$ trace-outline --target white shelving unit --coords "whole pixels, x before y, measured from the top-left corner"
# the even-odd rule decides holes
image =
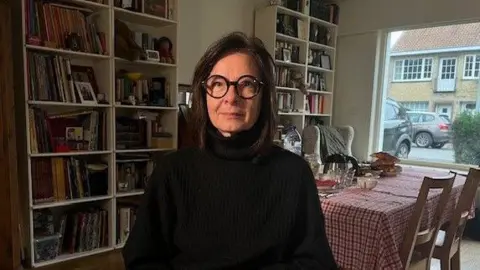
[[[302,74],[305,83],[313,83],[307,88],[308,95],[317,95],[323,99],[323,107],[314,111],[310,111],[306,110],[305,102],[306,96],[295,85],[291,85],[291,78],[287,78],[283,80],[286,84],[277,85],[277,93],[285,93],[292,98],[292,107],[288,110],[279,110],[280,122],[287,120],[295,125],[300,133],[312,118],[323,121],[324,125],[331,125],[334,87],[336,44],[338,29],[337,25],[308,15],[308,7],[303,7],[304,12],[295,11],[279,5],[270,5],[256,9],[255,14],[255,36],[261,39],[269,52],[274,56],[277,67],[293,70]],[[300,21],[303,22],[303,26],[293,30],[299,35],[295,36],[289,35],[277,32],[277,22],[282,15],[287,15]],[[322,52],[330,58],[330,68],[322,67],[308,63],[310,49],[311,50]],[[278,43],[296,46],[299,48],[299,54],[297,62],[283,60],[283,52],[276,47]],[[310,41],[310,31],[313,26],[328,30],[330,38],[327,44],[323,44]],[[318,74],[324,77],[325,85],[325,89],[313,89],[314,82],[309,80],[309,73]],[[277,77],[281,77],[283,73],[277,71]],[[281,82],[283,79],[276,78]],[[310,1],[299,1],[307,3]]]
[[[90,53],[30,44],[27,39],[27,26],[28,20],[26,11],[29,7],[30,0],[18,0],[16,11],[17,16],[16,26],[22,29],[22,34],[17,36],[17,60],[15,71],[17,84],[16,95],[16,106],[19,115],[23,115],[24,119],[16,118],[23,123],[17,124],[18,134],[23,134],[21,146],[18,150],[20,160],[26,164],[24,170],[20,172],[22,189],[25,196],[22,232],[24,239],[28,260],[32,267],[39,267],[96,254],[123,247],[123,243],[117,243],[117,202],[123,199],[141,196],[144,190],[134,190],[122,193],[117,191],[116,165],[125,162],[148,162],[149,158],[139,158],[131,160],[117,160],[117,154],[151,153],[174,150],[177,146],[177,127],[178,115],[177,96],[178,30],[178,0],[167,0],[172,9],[168,19],[154,16],[141,12],[127,10],[114,6],[115,0],[104,0],[102,4],[95,0],[65,0],[61,3],[74,9],[91,11],[96,21],[97,30],[105,34],[105,54]],[[35,254],[34,211],[49,209],[57,216],[73,208],[90,206],[100,207],[107,211],[108,244],[87,251],[65,254],[59,254],[54,258],[44,261],[36,261]],[[42,203],[35,203],[33,196],[32,163],[33,159],[65,157],[93,157],[100,157],[102,161],[108,165],[108,193],[104,195],[71,199],[54,200]],[[81,110],[99,110],[106,114],[105,146],[97,151],[59,152],[38,153],[31,150],[32,139],[29,132],[33,128],[29,115],[30,108],[40,108],[48,114],[63,113]],[[29,99],[29,90],[31,77],[28,64],[28,55],[31,51],[70,59],[72,65],[88,66],[93,67],[99,92],[105,94],[108,104],[94,104],[37,100]],[[171,147],[163,148],[129,149],[116,149],[116,117],[139,111],[160,114],[162,128],[172,135]],[[167,37],[173,44],[174,63],[165,63],[142,60],[132,61],[116,57],[114,51],[115,32],[114,23],[116,19],[125,22],[132,31],[146,33],[154,37]],[[120,70],[131,72],[140,72],[144,78],[159,77],[166,77],[169,102],[168,106],[126,105],[115,102],[116,85],[116,74]]]

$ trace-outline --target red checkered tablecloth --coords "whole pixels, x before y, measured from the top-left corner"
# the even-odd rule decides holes
[[[424,168],[404,167],[402,172],[398,177],[382,178],[374,189],[369,191],[353,188],[346,189],[339,193],[327,199],[321,199],[322,208],[325,216],[327,236],[336,260],[339,265],[345,269],[360,270],[390,269],[395,270],[402,268],[399,249],[418,194],[423,180],[424,176],[444,176],[449,172]],[[452,214],[465,180],[463,176],[457,176],[452,193],[444,218],[446,219]],[[422,222],[422,226],[427,226],[431,221],[433,217],[436,203],[439,198],[439,192],[430,192]]]

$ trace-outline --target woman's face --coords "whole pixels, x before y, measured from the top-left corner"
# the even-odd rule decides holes
[[[236,133],[247,130],[253,127],[257,120],[260,112],[261,97],[261,93],[250,99],[244,99],[238,95],[234,85],[229,85],[226,95],[218,99],[206,94],[207,107],[209,118],[214,127],[217,128],[222,135],[228,137]],[[259,78],[259,73],[254,61],[248,54],[242,53],[235,53],[226,56],[217,62],[211,72],[209,78],[214,75],[219,75],[231,82],[236,82],[240,79],[243,86],[251,87],[251,82],[247,81],[253,78]],[[222,82],[216,82],[218,86]],[[244,92],[248,90],[244,87]]]

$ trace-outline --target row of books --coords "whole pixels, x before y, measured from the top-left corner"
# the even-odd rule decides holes
[[[324,95],[316,94],[310,94],[307,96],[306,111],[312,114],[323,114],[325,111],[325,97]]]
[[[105,149],[106,135],[106,113],[100,110],[85,110],[54,114],[50,114],[42,108],[28,108],[30,145],[30,149],[32,154],[41,153],[61,152],[82,151],[93,151]]]
[[[28,100],[50,101],[74,103],[83,103],[96,101],[96,96],[99,91],[93,68],[89,66],[72,65],[70,59],[59,55],[44,54],[44,53],[29,52],[27,55],[27,66],[29,82],[28,89]]]
[[[130,204],[127,203],[123,204],[119,204],[117,207],[117,221],[116,225],[117,237],[117,244],[121,244],[125,243],[134,224],[136,218],[138,205]]]
[[[41,203],[66,200],[86,197],[107,195],[108,191],[108,178],[107,165],[103,163],[97,162],[88,163],[82,159],[70,157],[53,157],[51,158],[38,158],[32,159],[31,165],[32,169],[31,173],[32,177],[32,194],[34,204]]]
[[[71,211],[63,213],[56,217],[49,209],[34,211],[34,235],[35,245],[34,247],[35,261],[40,262],[55,259],[56,255],[69,254],[88,251],[108,246],[109,244],[109,234],[108,211],[95,207],[82,210]]]
[[[100,32],[95,21],[95,15],[92,10],[86,8],[67,5],[63,3],[55,2],[46,2],[38,0],[27,0],[25,7],[25,20],[27,39],[28,44],[57,48],[68,49],[90,53],[107,54],[106,37],[105,32]]]

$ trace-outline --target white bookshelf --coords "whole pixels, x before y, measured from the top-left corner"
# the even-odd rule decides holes
[[[85,0],[63,0],[66,5],[74,4],[78,6],[72,8],[82,10],[87,9],[92,11],[95,15],[97,31],[105,33],[106,54],[89,53],[29,44],[26,36],[27,30],[25,9],[30,0],[19,0],[15,10],[18,16],[15,24],[23,33],[17,36],[17,56],[16,74],[17,86],[24,89],[16,89],[16,105],[19,115],[23,115],[24,119],[17,127],[24,136],[22,147],[19,150],[19,159],[27,165],[20,174],[23,178],[23,191],[25,195],[25,211],[22,229],[29,264],[34,268],[122,248],[124,243],[117,243],[117,203],[124,198],[137,198],[145,193],[137,189],[126,192],[117,192],[117,184],[116,165],[127,162],[148,162],[150,158],[137,158],[129,160],[117,160],[117,154],[155,153],[174,150],[177,146],[178,107],[177,102],[178,91],[177,87],[178,39],[178,0],[167,0],[173,11],[169,14],[169,18],[162,18],[144,13],[144,8],[139,12],[127,10],[114,6],[115,0],[104,0],[104,4]],[[40,262],[35,259],[35,241],[33,218],[34,210],[49,209],[56,215],[75,207],[90,206],[99,206],[108,212],[107,216],[108,244],[88,251],[64,254],[58,254],[55,258]],[[98,156],[108,167],[108,191],[106,195],[63,200],[56,200],[35,204],[33,196],[32,160],[41,158],[76,157],[93,157]],[[31,143],[29,113],[29,108],[39,108],[50,114],[95,109],[106,113],[105,123],[106,127],[105,137],[106,143],[103,148],[96,151],[58,152],[32,152]],[[99,92],[106,95],[108,104],[93,104],[36,100],[30,100],[28,90],[30,79],[27,63],[27,55],[30,51],[53,55],[58,55],[70,60],[72,65],[92,66]],[[132,114],[132,112],[146,112],[159,115],[163,129],[172,135],[171,147],[163,148],[148,147],[144,149],[116,149],[117,138],[115,119],[119,116]],[[169,38],[173,45],[174,63],[165,63],[142,60],[132,61],[116,57],[114,53],[114,22],[115,18],[125,22],[133,32],[147,33],[156,38],[163,37]],[[120,69],[132,72],[140,72],[144,78],[159,77],[166,77],[169,106],[127,105],[115,102],[115,92],[116,74]]]
[[[303,74],[304,82],[308,84],[309,80],[308,73],[321,74],[324,78],[326,87],[324,90],[308,87],[308,95],[317,95],[323,99],[323,104],[322,108],[315,111],[307,111],[305,107],[304,101],[306,97],[295,85],[278,85],[276,89],[278,93],[285,93],[292,97],[293,102],[291,110],[279,110],[280,122],[287,120],[295,125],[300,133],[312,118],[323,121],[325,125],[331,125],[332,117],[336,50],[336,43],[338,31],[338,26],[334,24],[308,15],[308,7],[301,7],[306,12],[298,12],[279,5],[270,5],[257,8],[255,11],[255,36],[261,39],[268,50],[275,59],[277,67],[292,69]],[[295,36],[283,34],[277,32],[277,19],[284,14],[290,16],[303,22],[304,27],[301,30],[299,35]],[[280,58],[276,57],[276,46],[277,42],[294,45],[299,47],[299,53],[298,62],[284,61]],[[309,38],[311,24],[327,29],[330,34],[330,41],[326,44],[311,42]],[[307,60],[309,54],[309,50],[315,50],[329,56],[330,60],[330,69],[314,65],[310,65]],[[281,72],[276,74],[281,77]],[[310,1],[299,1],[307,3]]]

